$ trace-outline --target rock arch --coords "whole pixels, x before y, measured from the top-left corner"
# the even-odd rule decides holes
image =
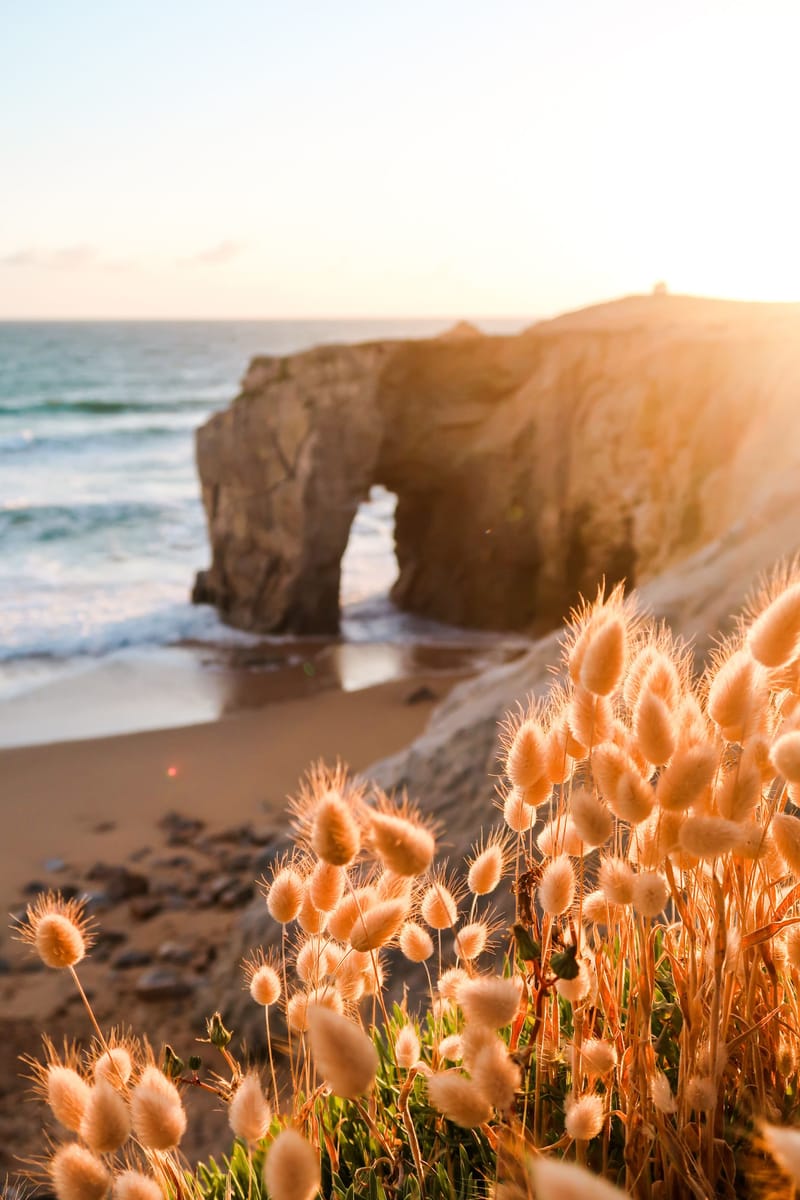
[[[601,577],[638,582],[718,536],[746,511],[750,498],[798,468],[800,411],[795,404],[800,374],[800,310],[662,296],[633,298],[540,324],[514,337],[485,337],[468,327],[442,339],[321,347],[285,358],[256,358],[246,374],[240,397],[197,431],[197,457],[212,549],[212,566],[198,575],[193,598],[214,604],[229,623],[262,632],[333,633],[339,628],[339,563],[359,504],[377,482],[398,495],[395,530],[399,574],[392,596],[405,609],[455,624],[501,629],[553,627],[579,592],[592,593]]]

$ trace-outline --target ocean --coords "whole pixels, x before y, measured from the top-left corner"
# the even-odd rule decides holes
[[[446,320],[313,321],[0,323],[0,701],[21,695],[118,656],[191,642],[215,645],[248,639],[223,626],[212,609],[190,605],[189,595],[196,570],[208,564],[209,551],[194,459],[193,430],[233,398],[250,357],[260,353],[290,353],[315,344],[389,337],[424,337],[438,334],[453,322]],[[386,642],[447,637],[450,632],[396,611],[386,596],[396,571],[393,546],[394,497],[379,488],[356,516],[342,570],[343,635],[346,640]],[[527,321],[479,321],[486,332],[513,332]]]

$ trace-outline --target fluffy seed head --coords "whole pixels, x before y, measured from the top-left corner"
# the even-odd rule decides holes
[[[310,935],[319,934],[327,925],[328,914],[322,910],[317,909],[312,900],[309,891],[306,887],[300,909],[297,918],[297,922],[301,930]]]
[[[538,723],[531,718],[522,721],[513,735],[506,759],[506,773],[513,786],[523,790],[534,787],[546,774],[546,744],[544,735]]]
[[[328,920],[327,927],[330,934],[341,942],[347,941],[356,919],[360,912],[364,913],[376,903],[379,897],[376,888],[372,886],[365,886],[345,895]]]
[[[711,859],[727,853],[737,845],[741,835],[740,827],[735,823],[720,817],[690,816],[681,826],[679,837],[680,847],[687,853],[699,859]]]
[[[708,713],[728,741],[742,742],[755,730],[765,695],[758,666],[746,649],[734,653],[722,663],[714,676],[709,688],[707,706]]]
[[[575,824],[571,818],[560,815],[545,825],[537,838],[537,846],[543,857],[551,857],[556,854],[563,853],[573,857],[582,857],[590,848],[584,844]]]
[[[580,961],[578,974],[572,979],[558,979],[556,983],[556,990],[560,996],[574,1006],[579,1004],[587,998],[592,990],[593,978],[585,962]]]
[[[458,999],[461,986],[470,979],[465,970],[460,967],[451,967],[442,972],[437,981],[437,991],[444,1000],[454,1001]]]
[[[635,875],[633,883],[633,905],[635,910],[643,916],[648,917],[655,917],[664,910],[669,894],[669,888],[666,880],[660,873],[653,871],[644,871]]]
[[[337,944],[318,936],[312,936],[302,946],[298,952],[295,962],[295,967],[298,977],[306,984],[317,985],[327,976],[334,972],[342,957],[342,949]]]
[[[124,1099],[108,1080],[100,1078],[90,1092],[80,1125],[80,1137],[90,1149],[99,1154],[111,1153],[121,1148],[129,1138],[131,1130],[131,1119],[128,1107]]]
[[[58,1200],[102,1200],[106,1195],[111,1184],[111,1176],[105,1165],[88,1150],[77,1143],[69,1143],[60,1147],[51,1161],[49,1171]]]
[[[549,862],[543,871],[538,889],[538,900],[544,912],[553,915],[561,915],[569,910],[574,902],[576,886],[575,871],[568,856],[561,855]]]
[[[648,688],[641,691],[634,712],[634,736],[639,750],[646,760],[656,766],[661,766],[669,760],[674,752],[676,741],[673,717],[665,701],[653,691]]]
[[[617,782],[624,771],[635,769],[635,762],[622,748],[612,741],[608,741],[596,746],[592,754],[591,762],[594,779],[601,796],[608,802],[616,789]]]
[[[401,899],[410,905],[414,890],[414,877],[400,875],[386,868],[382,873],[376,886],[378,896],[381,900],[394,899]]]
[[[164,1194],[160,1186],[154,1179],[135,1170],[124,1170],[114,1179],[113,1200],[164,1200]]]
[[[302,1033],[308,1029],[308,1018],[309,1008],[314,1004],[325,1007],[337,1012],[341,1012],[343,1008],[342,998],[338,990],[332,986],[328,985],[323,987],[311,989],[310,991],[294,993],[288,1000],[286,1008],[286,1021],[288,1026],[293,1032]]]
[[[669,1114],[677,1111],[677,1103],[672,1093],[668,1077],[662,1071],[655,1071],[649,1082],[650,1095],[654,1105],[659,1112]]]
[[[582,902],[582,914],[585,921],[613,927],[619,924],[624,914],[624,908],[609,902],[602,890],[598,889],[584,896]]]
[[[335,985],[336,991],[341,997],[343,1001],[356,1003],[364,994],[364,968],[361,962],[362,955],[352,950],[342,960],[335,973]],[[362,957],[371,957],[367,955]]]
[[[509,1056],[506,1045],[501,1038],[494,1036],[486,1039],[471,1057],[470,1066],[470,1074],[473,1082],[481,1095],[500,1113],[507,1113],[514,1105],[516,1094],[521,1089],[521,1068]]]
[[[718,754],[712,745],[702,742],[679,747],[669,764],[660,776],[656,790],[656,798],[663,809],[670,811],[684,811],[699,801],[703,793],[713,780],[718,764]]]
[[[712,1110],[716,1106],[717,1092],[716,1087],[712,1079],[706,1076],[695,1075],[689,1079],[686,1086],[686,1099],[689,1107],[695,1110],[703,1111]]]
[[[442,1039],[439,1043],[437,1048],[440,1059],[452,1062],[459,1062],[463,1056],[463,1047],[461,1035],[453,1034]]]
[[[800,647],[800,580],[788,587],[771,602],[751,626],[748,637],[749,648],[754,658],[769,669],[782,666],[796,656]]]
[[[506,797],[503,806],[503,814],[505,822],[513,832],[521,834],[533,828],[536,822],[536,808],[525,801],[523,792],[513,787]]]
[[[305,895],[305,884],[299,873],[291,867],[285,867],[276,874],[267,892],[267,907],[270,914],[279,924],[287,924],[296,919],[300,912]]]
[[[773,744],[770,757],[776,771],[790,782],[796,783],[800,782],[800,731],[791,731],[780,736]]]
[[[615,1069],[618,1059],[616,1048],[611,1042],[596,1038],[589,1038],[584,1041],[581,1047],[581,1061],[584,1072],[591,1077],[605,1076]]]
[[[626,651],[626,631],[625,624],[619,612],[608,611],[592,629],[582,657],[580,668],[580,682],[587,691],[598,696],[608,696],[618,687],[625,669]]]
[[[435,854],[435,840],[430,831],[417,821],[387,812],[378,811],[370,814],[370,829],[372,845],[386,867],[399,875],[413,877],[423,873],[429,868]]]
[[[634,884],[635,876],[627,861],[618,857],[607,857],[601,862],[598,874],[598,885],[609,902],[619,905],[626,905],[632,903],[634,895]]]
[[[397,1035],[395,1043],[395,1058],[397,1065],[403,1069],[408,1070],[415,1066],[420,1059],[421,1048],[419,1038],[413,1026],[407,1024],[401,1027]]]
[[[324,1007],[313,1005],[308,1010],[308,1032],[312,1056],[318,1071],[334,1093],[342,1097],[353,1099],[369,1091],[373,1085],[379,1064],[378,1053],[371,1039],[361,1028],[345,1017]]]
[[[472,961],[479,957],[485,950],[489,936],[489,929],[486,923],[481,921],[476,921],[463,926],[455,935],[455,948],[457,957],[463,960]]]
[[[273,1005],[280,998],[281,990],[281,985],[278,973],[269,963],[262,963],[252,973],[249,984],[250,995],[256,1003],[266,1007]]]
[[[127,1084],[133,1072],[133,1065],[130,1053],[124,1045],[111,1046],[110,1048],[99,1055],[94,1064],[93,1069],[95,1080],[105,1079],[115,1087]]]
[[[504,845],[502,841],[496,839],[491,841],[476,854],[469,863],[468,884],[470,892],[474,895],[486,895],[492,893],[496,888],[501,880],[505,865],[505,856]]]
[[[602,1129],[604,1121],[603,1101],[601,1096],[588,1093],[577,1098],[569,1100],[566,1105],[565,1114],[565,1128],[567,1135],[577,1141],[588,1141],[598,1135]]]
[[[17,934],[21,940],[33,947],[45,965],[53,969],[62,969],[75,966],[84,958],[91,944],[91,939],[84,903],[75,899],[65,900],[60,893],[49,892],[41,894],[27,909],[25,918],[18,925]]]
[[[361,838],[359,827],[353,815],[352,807],[338,790],[332,789],[323,794],[317,801],[311,828],[311,846],[320,859],[334,866],[346,866],[354,859],[360,850]]]
[[[777,850],[786,864],[795,875],[800,875],[800,819],[786,813],[778,813],[773,817],[770,828]]]
[[[432,939],[426,930],[418,924],[413,922],[406,922],[401,929],[399,937],[399,945],[402,953],[409,961],[417,963],[423,962],[430,958],[434,951],[434,945]]]
[[[491,1115],[490,1105],[473,1083],[458,1071],[450,1070],[430,1075],[425,1081],[429,1099],[434,1108],[452,1122],[466,1128],[474,1128],[485,1123]]]
[[[596,746],[610,739],[613,729],[613,706],[607,697],[593,694],[582,687],[576,687],[568,707],[568,720],[571,733],[580,745],[589,748]]]
[[[178,1145],[186,1129],[187,1119],[180,1095],[174,1084],[155,1066],[145,1068],[132,1093],[131,1104],[133,1128],[137,1138],[146,1149],[159,1150],[169,1150]]]
[[[796,1128],[784,1128],[764,1123],[761,1128],[762,1133],[771,1154],[790,1176],[796,1185],[800,1185],[800,1131]]]
[[[566,720],[563,716],[552,725],[547,734],[545,767],[547,780],[555,784],[561,784],[568,778],[572,770],[575,756],[573,752],[577,748],[570,734]],[[581,752],[578,757],[584,757]]]
[[[350,944],[355,950],[364,952],[385,946],[394,939],[404,922],[409,907],[404,900],[387,900],[378,902],[364,914],[357,915],[350,932]]]
[[[318,1152],[294,1129],[286,1128],[277,1135],[267,1151],[263,1171],[264,1182],[271,1200],[312,1200],[321,1186],[321,1166]]]
[[[578,835],[587,847],[594,848],[601,846],[612,836],[614,825],[613,818],[608,808],[587,789],[578,787],[571,795],[569,802],[571,818]]]
[[[634,767],[622,771],[613,790],[607,797],[609,809],[621,820],[636,826],[647,819],[654,807],[655,795],[650,785]]]
[[[72,1068],[53,1063],[48,1066],[44,1080],[44,1089],[47,1102],[56,1119],[66,1128],[74,1132],[78,1132],[89,1098],[91,1089],[84,1079]]]
[[[271,1110],[262,1089],[258,1075],[254,1072],[248,1072],[242,1079],[228,1107],[228,1120],[234,1135],[252,1146],[266,1136],[272,1119]]]
[[[623,1200],[625,1194],[605,1180],[578,1165],[548,1156],[541,1155],[530,1160],[528,1169],[536,1190],[535,1195],[550,1200]],[[530,1189],[526,1187],[519,1200],[524,1196],[526,1200],[530,1194]]]
[[[440,881],[436,881],[429,886],[423,894],[420,906],[420,912],[426,923],[435,929],[442,930],[450,928],[454,925],[457,918],[457,903],[451,891]]]
[[[500,1029],[511,1023],[516,1015],[520,1005],[521,989],[518,977],[480,976],[475,978],[462,980],[457,992],[457,998],[467,1021],[491,1029]]]
[[[721,816],[736,822],[741,822],[751,818],[761,797],[761,774],[755,762],[743,757],[741,761],[724,775],[716,794],[717,806]]]
[[[312,903],[316,909],[325,912],[333,912],[343,897],[346,881],[346,875],[343,868],[320,860],[315,866],[308,881],[308,892]]]

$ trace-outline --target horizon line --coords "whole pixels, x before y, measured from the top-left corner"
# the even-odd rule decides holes
[[[459,322],[486,320],[514,320],[541,319],[525,313],[475,314],[411,314],[407,313],[370,315],[356,313],[339,315],[235,316],[202,316],[198,315],[180,316],[95,316],[91,315],[71,316],[26,315],[18,316],[0,316],[0,324],[29,323],[69,323],[88,321],[96,323],[111,322],[195,322],[200,321],[230,323],[249,321],[263,322],[308,321],[398,321],[405,320],[436,321],[449,320]]]

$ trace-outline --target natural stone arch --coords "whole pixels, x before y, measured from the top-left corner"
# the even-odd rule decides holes
[[[717,537],[745,514],[751,501],[799,468],[800,313],[791,306],[743,306],[665,296],[636,298],[543,323],[515,337],[484,337],[467,328],[454,338],[317,348],[288,358],[254,359],[238,398],[197,432],[197,455],[213,555],[210,568],[198,576],[194,598],[216,604],[223,618],[240,627],[267,632],[332,633],[339,628],[339,564],[358,505],[376,482],[398,495],[395,530],[399,576],[391,594],[400,607],[453,624],[500,629],[553,627],[580,592],[592,595],[601,578],[638,583]]]

